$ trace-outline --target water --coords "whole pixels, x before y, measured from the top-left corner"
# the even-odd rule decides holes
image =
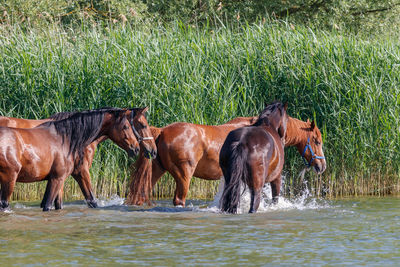
[[[41,212],[38,203],[13,203],[10,212],[0,212],[0,266],[25,265],[35,266],[44,264],[51,265],[147,265],[167,266],[181,264],[188,265],[305,265],[338,265],[400,266],[400,198],[374,198],[344,199],[332,201],[314,199],[307,195],[294,200],[279,199],[283,203],[275,207],[266,203],[258,214],[221,215],[211,202],[191,200],[186,208],[172,206],[171,201],[159,201],[156,207],[148,208],[128,207],[123,205],[123,199],[117,198],[101,201],[102,208],[89,210],[83,202],[68,202],[62,211]]]

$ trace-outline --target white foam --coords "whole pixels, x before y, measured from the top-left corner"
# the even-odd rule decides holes
[[[9,207],[5,209],[0,209],[0,212],[7,213],[9,214],[14,213],[13,210],[12,211]]]
[[[296,209],[300,210],[309,209],[317,209],[330,207],[327,203],[322,201],[317,201],[317,199],[313,197],[308,188],[307,183],[303,178],[306,170],[305,168],[300,174],[301,180],[304,185],[304,189],[298,197],[292,199],[288,199],[280,195],[277,205],[272,203],[272,194],[270,185],[266,184],[263,189],[262,195],[259,207],[257,212],[266,212],[276,210],[289,210]],[[238,211],[239,214],[248,213],[250,206],[251,195],[247,187],[243,193],[243,189],[244,183],[241,187],[242,197],[241,195]],[[207,211],[216,212],[220,212],[220,200],[222,195],[225,182],[224,178],[220,178],[220,183],[218,187],[218,191],[214,198],[212,202],[207,209]],[[282,175],[282,184],[281,188],[285,187],[284,186],[285,177]]]
[[[119,206],[124,205],[125,199],[117,195],[112,195],[110,199],[97,199],[97,203],[99,207]]]
[[[28,207],[20,203],[15,203],[15,205],[13,205],[13,208],[18,209],[28,209]]]

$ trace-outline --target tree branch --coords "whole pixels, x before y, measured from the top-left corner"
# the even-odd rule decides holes
[[[355,12],[350,15],[357,16],[364,14],[373,13],[374,13],[387,11],[392,9],[397,6],[400,6],[400,3],[396,3],[391,6],[377,9],[366,10],[362,11]]]

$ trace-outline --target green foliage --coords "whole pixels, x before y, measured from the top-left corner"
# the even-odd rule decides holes
[[[84,22],[94,24],[106,22],[113,24],[132,24],[153,23],[157,24],[179,20],[186,24],[194,26],[203,25],[212,25],[216,27],[245,21],[249,23],[264,21],[269,18],[284,20],[296,24],[302,24],[315,29],[331,29],[357,32],[361,30],[368,33],[394,33],[400,31],[400,0],[288,0],[276,1],[254,0],[41,0],[37,1],[29,0],[5,0],[0,3],[0,21],[4,24],[21,23],[28,26],[41,26],[54,23],[61,23],[65,25],[74,25]]]
[[[128,22],[134,23],[142,20],[147,8],[140,0],[49,0],[40,0],[36,1],[24,0],[8,0],[0,3],[0,21],[4,24],[18,24],[29,27],[38,27],[56,23],[60,23],[64,25],[78,25],[82,22],[96,24],[99,22],[116,23],[120,23],[124,24]]]
[[[181,23],[175,23],[168,27],[118,27],[105,31],[101,28],[84,28],[65,31],[57,27],[44,31],[32,31],[28,33],[15,26],[3,30],[0,36],[0,114],[25,118],[44,118],[55,112],[96,108],[104,106],[149,106],[149,123],[156,126],[163,126],[178,121],[211,124],[220,124],[238,116],[252,116],[258,114],[265,103],[277,99],[289,101],[289,115],[305,120],[309,118],[315,119],[323,135],[328,167],[321,180],[311,173],[306,178],[313,186],[316,193],[326,193],[332,196],[350,194],[382,194],[399,192],[400,134],[400,46],[396,40],[377,38],[365,38],[313,30],[284,23],[268,22],[262,25],[241,25],[240,30],[225,28],[218,30],[192,28]],[[100,148],[91,171],[98,195],[124,194],[128,175],[126,155],[113,145],[104,143]],[[289,149],[286,155],[286,187],[292,193],[299,182],[297,175],[302,163],[297,151]],[[209,197],[215,189],[215,183],[196,180],[192,182],[197,191],[191,191],[191,197]],[[164,177],[165,184],[158,185],[156,195],[165,196],[173,191],[171,180]],[[80,191],[70,184],[69,197]],[[40,199],[41,194],[36,185],[29,185]]]

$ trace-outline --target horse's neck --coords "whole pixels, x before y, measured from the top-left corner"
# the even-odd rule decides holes
[[[297,146],[303,143],[307,143],[307,130],[305,130],[309,128],[309,126],[307,123],[300,120],[289,117],[287,125],[287,128],[285,140],[285,146]]]
[[[155,141],[161,133],[163,128],[159,128],[152,126],[150,126],[150,130],[152,135],[154,139]]]

